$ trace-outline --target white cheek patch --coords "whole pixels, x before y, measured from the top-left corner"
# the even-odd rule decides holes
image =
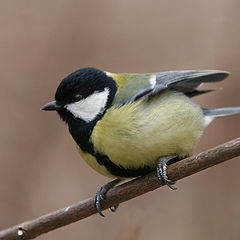
[[[65,108],[69,111],[77,118],[79,118],[87,122],[89,122],[96,118],[97,115],[105,110],[105,108],[108,98],[109,93],[109,89],[105,87],[104,91],[100,92],[95,92],[91,95],[86,98],[74,103],[66,104]]]

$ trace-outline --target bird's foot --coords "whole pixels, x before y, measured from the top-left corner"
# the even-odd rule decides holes
[[[157,165],[157,169],[156,167],[158,179],[162,182],[164,182],[167,186],[173,190],[175,190],[178,188],[171,186],[173,185],[177,182],[173,181],[172,181],[168,179],[167,172],[167,162],[168,162],[173,159],[177,157],[175,156],[168,156],[164,157],[160,157],[158,160]]]
[[[120,182],[122,181],[118,179],[116,179],[104,185],[96,192],[95,197],[95,206],[99,214],[103,217],[104,217],[104,215],[101,210],[101,202],[106,200],[105,196],[108,191]],[[114,205],[113,207],[110,207],[110,210],[113,212],[117,211],[118,205]]]

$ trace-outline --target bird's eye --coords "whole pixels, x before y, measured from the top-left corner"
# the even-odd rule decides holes
[[[77,93],[74,97],[74,100],[77,101],[78,101],[82,99],[82,95],[78,94]]]

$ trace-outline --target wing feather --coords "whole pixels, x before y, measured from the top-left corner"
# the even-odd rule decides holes
[[[112,75],[118,84],[118,78],[124,79],[124,84],[122,84],[120,89],[117,94],[114,104],[118,104],[122,105],[131,102],[136,101],[142,98],[148,98],[168,89],[172,89],[183,92],[188,96],[191,97],[210,92],[215,90],[198,90],[198,87],[203,83],[212,82],[216,82],[224,80],[229,74],[228,72],[217,70],[188,70],[184,71],[171,71],[155,73],[141,74],[112,74]]]

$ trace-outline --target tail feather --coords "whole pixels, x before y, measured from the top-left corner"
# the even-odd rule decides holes
[[[220,117],[228,116],[233,115],[240,114],[240,107],[227,107],[225,108],[207,109],[202,109],[203,113],[205,117],[204,118],[204,123],[205,127],[209,125],[215,118]]]

